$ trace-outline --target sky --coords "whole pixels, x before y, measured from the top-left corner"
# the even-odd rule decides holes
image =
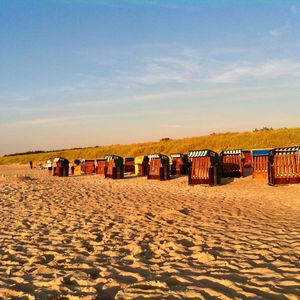
[[[216,0],[181,1],[137,0],[110,1],[106,0],[0,0],[0,155],[31,150],[46,150],[90,146],[155,141],[165,137],[176,138],[209,134],[213,132],[241,131],[264,127],[296,127],[300,125],[300,1]]]

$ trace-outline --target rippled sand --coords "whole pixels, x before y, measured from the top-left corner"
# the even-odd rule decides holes
[[[186,177],[174,179],[167,182],[148,181],[144,178],[131,178],[115,181],[94,176],[61,178],[49,177],[45,171],[31,170],[23,166],[0,167],[0,261],[0,298],[7,299],[190,299],[300,299],[300,186],[269,187],[266,183],[247,178],[239,179],[225,185],[211,188],[203,186],[188,187]]]

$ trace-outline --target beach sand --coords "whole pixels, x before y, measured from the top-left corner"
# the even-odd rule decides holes
[[[63,178],[50,177],[45,170],[31,170],[26,166],[0,166],[0,299],[9,299],[300,299],[300,185],[269,187],[266,182],[254,180],[250,177],[238,179],[218,187],[197,186],[191,187],[187,185],[187,177],[177,178],[166,182],[152,181],[142,178],[127,178],[123,180],[104,179],[98,176],[87,176]]]

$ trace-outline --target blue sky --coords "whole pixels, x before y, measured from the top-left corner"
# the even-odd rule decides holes
[[[18,0],[0,0],[0,131],[1,141],[0,154],[38,149],[50,149],[81,146],[88,146],[158,140],[163,137],[172,138],[201,135],[213,132],[251,130],[257,127],[295,127],[300,125],[300,1],[242,1],[187,1],[146,1],[46,0],[42,1]]]

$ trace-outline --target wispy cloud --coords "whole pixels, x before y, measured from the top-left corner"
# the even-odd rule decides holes
[[[283,32],[277,29],[278,30],[273,29],[275,30],[270,30],[269,34],[274,37],[278,37],[278,36],[282,35]]]
[[[156,106],[159,102],[164,103],[171,100],[175,103],[185,103],[193,99],[201,99],[216,98],[221,95],[226,94],[233,94],[254,92],[256,91],[258,92],[262,89],[259,87],[247,87],[243,86],[237,87],[229,87],[223,86],[221,87],[216,87],[197,89],[183,89],[172,91],[167,91],[163,92],[142,94],[116,98],[104,99],[106,98],[86,101],[70,102],[69,105],[73,107],[92,108],[97,108],[107,106],[114,106],[114,107],[118,104],[134,104],[151,103]],[[101,113],[101,117],[103,116]]]
[[[294,4],[290,6],[288,16],[281,26],[274,28],[269,31],[269,35],[274,38],[280,37],[288,34],[295,26],[299,26],[300,25],[296,25],[295,21],[297,20],[299,13],[300,15],[300,10],[299,6]]]
[[[26,102],[32,100],[33,96],[31,93],[17,93],[13,92],[9,93],[10,92],[6,93],[2,93],[2,95],[0,97],[0,102],[4,101],[11,102],[13,101],[18,102]]]
[[[215,55],[233,54],[239,54],[243,53],[252,52],[256,50],[257,49],[246,47],[219,47],[215,49],[211,49],[213,50],[209,51],[210,55],[216,56]]]
[[[143,3],[147,5],[154,6],[161,8],[172,9],[177,9],[182,8],[182,2],[180,6],[180,0],[179,2],[178,0],[176,5],[175,1],[164,1],[164,4],[163,1],[155,0],[146,0],[140,1],[140,0],[136,3]]]
[[[184,1],[178,0],[176,4],[175,1],[170,1],[148,0],[124,0],[120,1],[102,0],[59,0],[58,2],[66,4],[74,5],[74,3],[76,4],[95,5],[99,5],[111,7],[122,7],[126,5],[137,5],[142,6],[140,5],[152,6],[161,8],[174,9],[182,8],[183,4],[184,6]]]
[[[81,91],[89,88],[88,84],[81,82],[71,82],[71,83],[59,86],[44,88],[37,88],[33,90],[26,92],[19,91],[18,93],[12,92],[3,93],[0,97],[0,102],[5,101],[9,103],[17,103],[17,105],[24,103],[25,104],[37,100],[44,99],[45,97],[54,99],[56,98],[61,99],[66,96],[75,94]]]
[[[151,61],[147,63],[145,67],[139,70],[139,74],[131,76],[130,79],[135,82],[140,84],[149,85],[157,84],[162,83],[184,83],[189,81],[193,81],[193,79],[197,73],[201,70],[201,65],[197,59],[186,59],[175,56],[167,56],[165,57],[160,57],[151,59]]]
[[[219,89],[200,89],[198,90],[182,90],[154,93],[135,95],[125,97],[106,99],[102,99],[79,102],[72,103],[72,106],[92,106],[112,104],[114,105],[118,103],[125,103],[123,104],[133,103],[154,102],[161,101],[169,99],[173,99],[184,98],[194,96],[210,96],[218,94],[224,92]]]
[[[60,127],[64,125],[69,125],[74,122],[78,122],[84,120],[90,119],[92,117],[96,117],[93,115],[84,115],[86,116],[80,115],[82,116],[68,117],[47,118],[40,118],[24,120],[19,121],[11,122],[4,124],[6,128],[14,128],[27,127],[46,126],[52,125],[50,126],[56,125]]]
[[[241,80],[250,79],[259,79],[263,78],[268,79],[277,78],[283,76],[289,77],[292,76],[300,76],[300,63],[289,60],[276,60],[256,65],[254,64],[245,63],[233,66],[228,70],[214,76],[207,81],[217,83],[229,83],[236,82]]]
[[[183,126],[179,124],[162,124],[161,127],[166,128],[174,129],[179,128],[180,128]]]
[[[300,14],[300,7],[299,6],[294,4],[295,5],[291,5],[290,10],[292,14],[296,16]]]

